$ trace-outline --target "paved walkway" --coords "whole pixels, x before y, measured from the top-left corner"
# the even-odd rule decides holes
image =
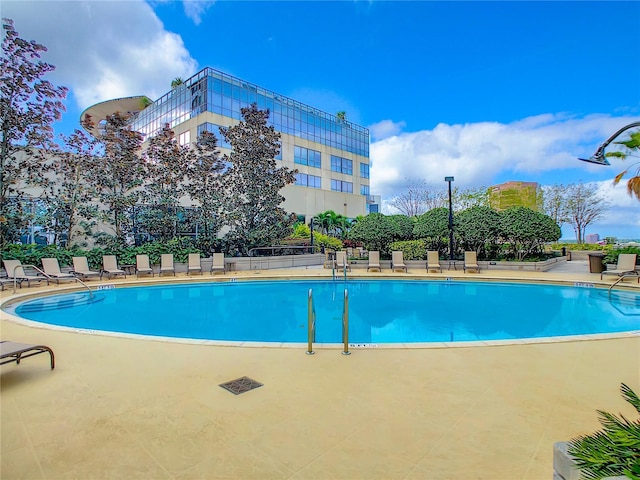
[[[3,311],[0,323],[3,340],[50,345],[56,353],[56,370],[50,371],[45,354],[0,367],[0,478],[5,479],[87,479],[91,478],[144,479],[435,479],[509,479],[546,480],[552,477],[552,443],[599,429],[596,408],[635,416],[618,392],[622,381],[640,393],[640,336],[632,334],[610,339],[449,348],[357,349],[349,356],[342,356],[339,349],[320,349],[311,357],[298,348],[247,348],[164,342],[51,330],[17,323]],[[579,272],[486,272],[478,278],[599,282],[599,276],[572,262],[561,268],[577,268]],[[217,385],[246,375],[265,385],[236,397]],[[233,273],[239,277],[291,277],[292,271]],[[53,286],[22,289],[21,294],[65,289]],[[295,275],[327,274],[319,269],[303,269]],[[2,299],[12,298],[7,290]],[[638,289],[634,280],[628,287]]]

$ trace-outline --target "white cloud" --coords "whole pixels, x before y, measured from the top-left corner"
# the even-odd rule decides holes
[[[54,1],[26,2],[9,0],[3,2],[3,15],[14,20],[14,26],[22,38],[35,40],[47,46],[48,51],[44,59],[57,67],[50,77],[55,83],[69,87],[77,101],[80,109],[101,101],[125,96],[145,94],[154,99],[168,91],[172,78],[189,76],[197,70],[197,62],[191,57],[179,35],[166,30],[150,6],[141,0],[114,2],[90,1]]]
[[[183,0],[183,5],[186,16],[192,20],[196,26],[201,23],[203,14],[205,13],[207,9],[215,3],[215,0]]]
[[[383,120],[368,127],[370,131],[371,136],[374,141],[382,140],[386,138],[394,136],[399,134],[406,125],[405,121],[395,122],[391,120]]]

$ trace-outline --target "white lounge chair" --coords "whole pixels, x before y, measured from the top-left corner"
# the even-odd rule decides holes
[[[351,269],[350,264],[347,258],[347,251],[335,251],[335,258],[334,265],[337,270],[346,270],[350,271]]]
[[[369,251],[369,255],[367,271],[371,269],[377,269],[381,273],[380,256],[379,251]]]
[[[195,271],[202,273],[201,258],[199,253],[190,253],[188,257],[188,269],[187,273],[189,274],[193,271]]]
[[[136,276],[138,279],[140,274],[149,274],[154,275],[153,269],[150,267],[149,260],[149,256],[146,254],[136,254]]]
[[[7,274],[7,278],[13,281],[19,283],[22,287],[22,282],[26,281],[28,286],[30,286],[32,282],[40,282],[44,280],[49,284],[48,278],[40,275],[31,275],[26,273],[22,264],[20,260],[3,260],[4,266]]]
[[[161,254],[161,263],[159,273],[159,277],[164,273],[171,273],[175,276],[174,258],[173,254]]]
[[[78,281],[78,278],[74,275],[70,273],[63,273],[60,268],[59,263],[57,258],[41,258],[44,273],[48,276],[50,280],[54,280],[58,285],[61,280]]]
[[[124,270],[123,270],[118,267],[117,260],[115,255],[103,255],[103,274],[105,272],[110,280],[113,275],[123,275],[126,279],[126,274]]]
[[[427,251],[427,263],[426,268],[428,274],[432,270],[438,270],[441,274],[442,268],[439,262],[439,251]]]
[[[393,251],[392,253],[392,257],[391,266],[393,273],[397,270],[404,270],[406,274],[407,272],[407,267],[405,263],[404,262],[403,255],[403,251]]]
[[[225,268],[224,253],[213,253],[212,260],[211,272],[212,274],[218,272],[225,273]]]
[[[479,274],[480,268],[477,262],[477,255],[475,251],[465,251],[463,271],[465,272],[468,270],[472,270]]]
[[[73,265],[73,272],[84,279],[88,277],[95,276],[101,276],[101,273],[98,271],[94,271],[90,270],[88,263],[87,257],[82,256],[82,257],[72,257]]]
[[[623,276],[640,275],[640,272],[636,268],[636,264],[637,254],[619,254],[616,268],[612,270],[606,270],[601,273],[601,280],[603,277],[603,275],[615,275],[619,277]],[[640,276],[639,279],[640,282]]]

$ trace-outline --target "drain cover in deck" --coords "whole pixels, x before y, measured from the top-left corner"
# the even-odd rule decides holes
[[[236,395],[238,395],[262,386],[262,384],[254,380],[247,377],[243,377],[218,385]]]

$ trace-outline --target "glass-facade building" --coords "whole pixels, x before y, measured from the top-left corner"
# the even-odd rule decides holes
[[[219,128],[237,124],[241,119],[240,109],[256,103],[258,108],[270,110],[269,122],[281,135],[281,153],[277,158],[287,167],[298,170],[295,185],[285,187],[283,194],[286,199],[284,206],[288,211],[309,217],[328,210],[350,217],[366,214],[372,201],[369,192],[369,133],[368,129],[287,97],[211,68],[205,68],[133,116],[131,120],[132,127],[147,139],[158,133],[166,123],[173,129],[181,144],[193,143],[202,131],[207,130],[217,135],[222,152],[229,148],[220,135]]]

